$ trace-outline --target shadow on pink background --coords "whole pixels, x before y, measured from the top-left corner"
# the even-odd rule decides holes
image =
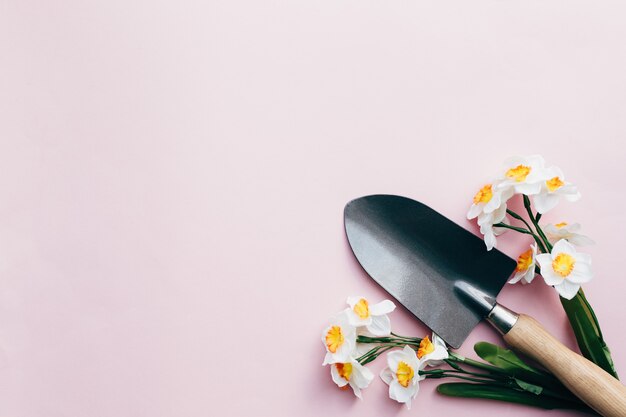
[[[343,205],[352,198],[371,193],[395,193],[419,199],[475,232],[465,214],[474,192],[498,172],[506,156],[540,152],[579,186],[584,198],[577,204],[562,203],[545,220],[579,222],[598,245],[587,249],[594,257],[595,279],[584,288],[599,317],[619,372],[626,373],[624,246],[624,193],[626,85],[625,6],[619,2],[509,2],[235,1],[42,2],[26,0],[0,4],[0,415],[17,417],[152,416],[366,416],[423,414],[481,416],[573,415],[499,403],[441,398],[427,380],[411,412],[388,399],[385,385],[377,379],[359,401],[335,387],[322,363],[321,330],[350,294],[360,294],[378,301],[386,296],[359,268],[346,243],[342,222]],[[562,341],[575,345],[555,292],[538,279],[530,286],[505,287],[500,302],[535,316]],[[402,308],[391,315],[394,332],[419,336],[428,331]],[[481,323],[459,351],[471,357],[475,341],[500,341],[496,333]],[[508,233],[500,241],[500,248],[514,257],[530,242],[524,237]]]

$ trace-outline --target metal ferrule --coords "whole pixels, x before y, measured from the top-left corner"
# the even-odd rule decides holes
[[[501,305],[496,303],[487,316],[486,320],[502,334],[506,334],[511,330],[518,320],[519,316],[518,314]]]

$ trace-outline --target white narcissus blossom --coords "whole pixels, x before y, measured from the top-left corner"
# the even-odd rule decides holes
[[[432,337],[432,342],[427,335],[421,341],[417,351],[417,357],[425,364],[429,366],[436,366],[442,364],[444,360],[449,357],[448,350],[444,341],[438,335],[433,332]]]
[[[492,213],[500,209],[513,194],[511,189],[500,188],[497,181],[496,183],[484,185],[473,197],[473,203],[467,214],[467,218],[470,219],[476,218],[482,214],[487,214]]]
[[[545,171],[545,162],[542,156],[538,155],[531,155],[526,157],[520,156],[516,156],[508,159],[505,163],[506,167],[503,178],[498,184],[498,188],[503,189],[507,189],[512,188],[515,193],[530,195],[538,194],[541,190],[542,185],[548,177]]]
[[[348,363],[352,358],[352,354],[356,346],[356,328],[349,324],[346,311],[343,311],[332,320],[330,325],[323,330],[322,337],[322,342],[326,348],[327,352],[324,359],[323,365],[337,363]]]
[[[563,239],[556,242],[550,254],[540,254],[536,256],[537,261],[540,266],[542,276],[547,284],[553,286],[562,297],[568,299],[572,299],[576,294],[580,288],[581,284],[588,282],[592,279],[591,259],[590,255],[582,253],[578,253],[572,244]]]
[[[406,345],[402,351],[394,351],[387,354],[387,363],[388,367],[383,370],[380,375],[382,380],[389,385],[389,397],[401,403],[405,403],[410,410],[412,400],[417,396],[419,389],[419,382],[426,377],[418,372],[423,369],[425,364],[418,359],[415,350]]]
[[[509,279],[509,284],[515,284],[521,281],[524,284],[530,284],[536,275],[535,270],[537,252],[537,248],[536,244],[531,244],[529,249],[521,254],[518,258],[516,267],[514,275],[510,281]]]
[[[560,197],[563,197],[567,200],[573,202],[579,200],[581,196],[575,185],[565,181],[562,171],[556,167],[552,167],[545,170],[545,179],[541,184],[541,191],[533,197],[535,207],[538,213],[544,214],[553,208],[558,204]]]
[[[373,373],[353,358],[349,361],[344,363],[335,363],[330,365],[332,380],[341,388],[345,387],[349,385],[352,389],[354,393],[358,398],[362,398],[361,390],[368,387],[374,377]]]
[[[395,304],[388,299],[376,304],[371,304],[363,297],[354,296],[348,297],[347,302],[350,308],[346,310],[348,321],[351,325],[359,327],[364,326],[372,335],[379,336],[386,336],[390,334],[391,330],[391,325],[387,314],[391,313],[395,308]]]
[[[505,221],[507,207],[506,202],[513,194],[513,188],[498,188],[498,184],[487,184],[480,189],[475,195],[473,199],[473,203],[467,214],[468,219],[472,219],[477,218],[477,222],[480,228],[480,232],[484,235],[484,239],[488,250],[490,250],[497,245],[496,236],[493,225]]]
[[[541,227],[552,244],[553,243],[561,239],[565,239],[571,243],[578,246],[593,245],[595,242],[588,237],[578,233],[581,228],[581,225],[577,223],[569,224],[565,222],[561,222],[556,224],[548,224]]]

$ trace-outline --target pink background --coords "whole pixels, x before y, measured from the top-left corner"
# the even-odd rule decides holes
[[[328,368],[322,368],[323,348],[319,338],[328,317],[344,307],[345,296],[358,293],[379,301],[386,295],[367,278],[350,254],[342,227],[342,208],[349,199],[369,193],[396,193],[420,199],[470,229],[464,216],[475,190],[498,172],[505,157],[518,153],[540,153],[564,170],[584,195],[579,204],[562,203],[546,219],[578,221],[598,244],[591,248],[597,277],[585,289],[600,319],[619,371],[626,376],[624,238],[626,103],[626,7],[622,1],[236,1],[50,1],[3,0],[0,11],[0,415],[16,417],[107,416],[356,416],[432,415],[509,416],[548,415],[522,406],[439,397],[428,380],[411,413],[387,398],[385,385],[378,378],[359,401],[332,385]],[[531,287],[506,287],[500,301],[539,318],[557,337],[573,347],[573,339],[555,292],[538,280]],[[401,309],[392,314],[393,329],[406,335],[423,335],[427,330]],[[471,356],[475,341],[500,339],[482,323],[459,352]],[[520,235],[508,234],[499,246],[514,257],[530,242]]]

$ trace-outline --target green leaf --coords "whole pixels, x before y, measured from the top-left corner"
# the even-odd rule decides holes
[[[437,390],[440,394],[453,397],[474,398],[480,398],[520,404],[546,409],[569,409],[585,411],[591,414],[598,415],[585,404],[566,401],[550,397],[542,394],[538,395],[501,386],[485,384],[461,383],[444,383],[437,386]]]
[[[474,349],[478,356],[484,360],[498,367],[508,371],[513,375],[518,375],[522,371],[525,373],[530,373],[540,377],[544,376],[544,373],[531,367],[526,364],[514,353],[510,350],[501,347],[487,342],[479,342],[475,344]]]
[[[570,300],[560,297],[561,302],[569,320],[577,340],[578,345],[581,352],[584,356],[618,379],[618,376],[608,347],[605,342],[596,316],[591,306],[587,300],[582,289],[580,289],[574,298]]]
[[[572,394],[562,383],[551,374],[545,371],[530,366],[524,362],[513,352],[509,350],[493,344],[485,342],[479,342],[473,348],[479,356],[486,361],[505,371],[509,375],[523,381],[525,384],[541,387],[544,391],[548,391],[550,395],[564,399],[571,398]]]
[[[537,395],[541,394],[543,390],[543,387],[537,385],[531,384],[517,378],[514,378],[514,380],[518,386],[522,389],[531,393]]]

